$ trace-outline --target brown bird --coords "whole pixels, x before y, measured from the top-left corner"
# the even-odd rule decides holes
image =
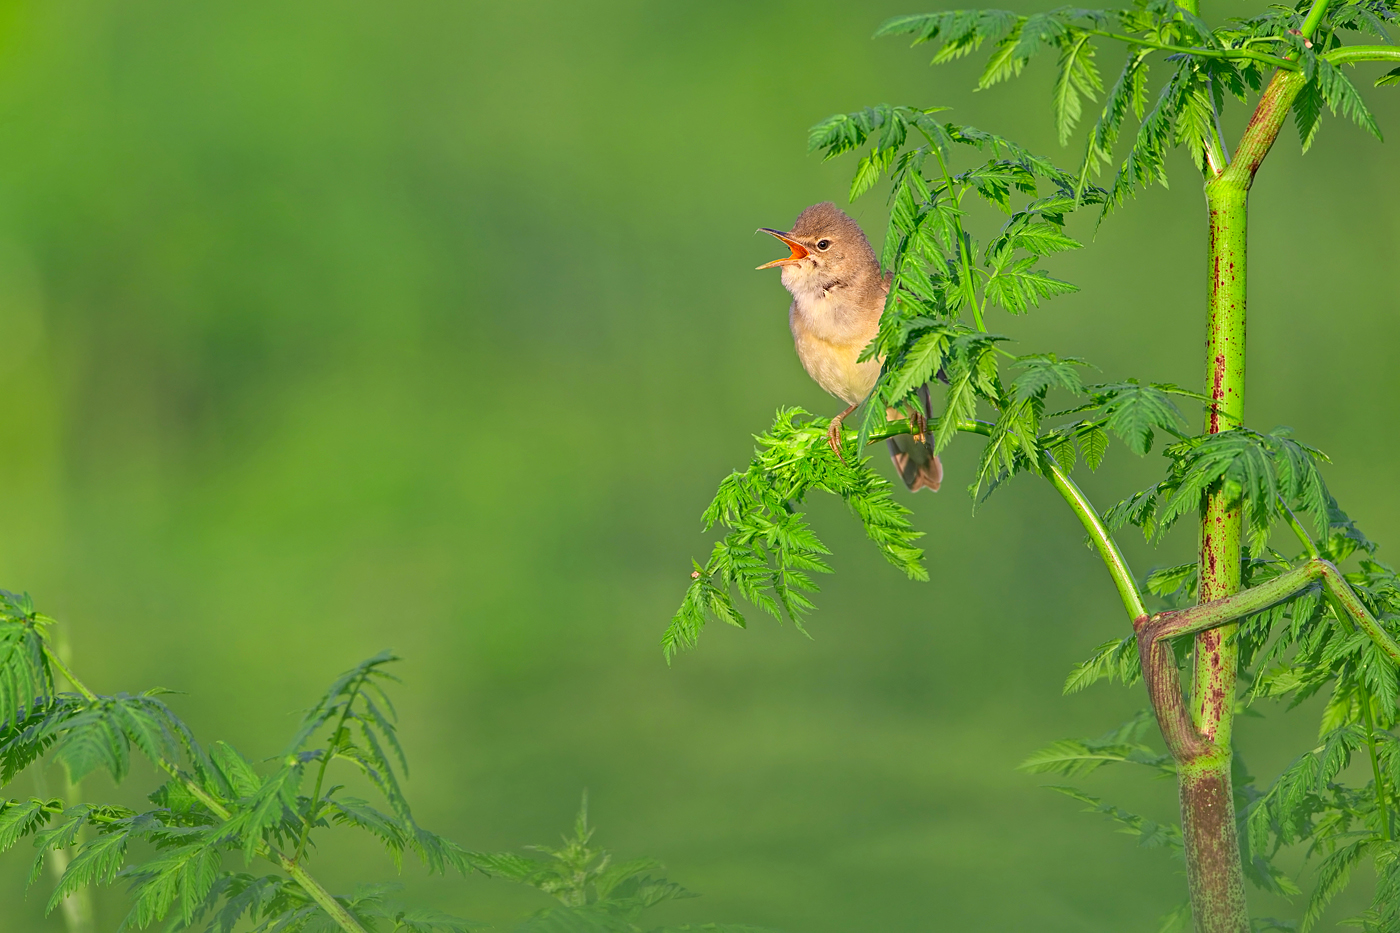
[[[761,265],[757,269],[781,267],[781,283],[794,296],[788,317],[798,356],[809,375],[826,391],[849,405],[831,421],[827,438],[839,457],[842,421],[868,396],[879,376],[883,359],[857,360],[876,333],[890,285],[890,277],[882,272],[879,262],[859,224],[833,204],[826,201],[803,210],[789,232],[759,228],[786,243],[792,255]],[[937,492],[942,480],[942,466],[924,433],[887,439],[891,457],[904,483],[913,492],[925,487]],[[919,394],[923,409],[913,416],[920,427],[931,414],[927,386]],[[895,409],[887,409],[888,420],[904,419]]]

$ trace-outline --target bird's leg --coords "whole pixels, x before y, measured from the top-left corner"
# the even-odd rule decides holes
[[[909,418],[915,439],[922,443],[925,442],[925,436],[927,428],[927,418],[921,409],[916,406],[911,406],[909,413]]]
[[[853,403],[831,420],[827,432],[827,437],[830,447],[840,460],[845,461],[841,451],[841,432],[843,419],[853,412],[859,403]]]

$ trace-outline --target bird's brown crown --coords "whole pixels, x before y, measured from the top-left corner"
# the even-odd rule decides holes
[[[831,202],[822,202],[807,208],[798,216],[791,230],[793,236],[808,245],[818,245],[825,239],[831,240],[830,248],[820,251],[827,253],[833,262],[847,267],[872,266],[878,270],[878,261],[866,236],[857,222]]]

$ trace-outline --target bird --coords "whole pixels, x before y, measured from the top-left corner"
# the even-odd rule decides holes
[[[857,359],[876,334],[892,278],[881,270],[879,260],[858,223],[829,201],[804,209],[788,232],[759,227],[788,246],[792,255],[760,265],[756,269],[781,268],[781,283],[793,297],[788,322],[803,369],[826,391],[849,406],[829,422],[828,442],[839,458],[842,421],[867,398],[880,375],[883,359]],[[906,434],[887,439],[891,459],[909,491],[940,489],[943,470],[925,431],[912,435]],[[923,410],[913,414],[915,426],[922,429],[932,412],[926,385],[917,392]],[[900,412],[887,407],[888,420],[904,420]]]

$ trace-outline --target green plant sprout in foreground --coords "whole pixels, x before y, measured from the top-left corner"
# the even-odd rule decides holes
[[[28,596],[0,591],[0,782],[9,786],[20,773],[55,761],[64,768],[70,787],[102,769],[117,783],[128,777],[133,754],[146,758],[163,778],[145,810],[44,796],[0,800],[0,851],[30,836],[37,851],[28,883],[35,883],[48,859],[64,866],[47,909],[81,898],[90,886],[123,882],[132,906],[117,930],[162,924],[164,929],[288,933],[340,930],[350,933],[463,933],[485,927],[430,909],[405,906],[392,897],[396,885],[359,885],[351,895],[334,895],[309,872],[320,832],[333,824],[362,830],[378,838],[398,866],[406,852],[418,857],[431,872],[474,871],[529,885],[559,901],[515,927],[521,933],[683,933],[755,933],[756,927],[717,925],[645,928],[638,923],[646,909],[692,894],[653,873],[662,866],[650,858],[614,863],[608,853],[591,847],[585,800],[573,834],[559,849],[539,848],[542,857],[471,852],[417,824],[399,782],[408,769],[386,685],[397,680],[386,668],[397,658],[384,652],[342,674],[307,713],[268,773],[223,741],[205,747],[161,699],[163,690],[105,696],[91,691],[61,659],[49,639],[53,620],[37,612]],[[334,773],[348,766],[373,788],[385,809],[344,792]],[[70,929],[90,924],[91,902],[68,916]],[[56,689],[59,678],[73,689]]]
[[[1396,735],[1400,581],[1328,491],[1319,468],[1327,458],[1281,429],[1263,432],[1244,420],[1247,195],[1290,112],[1305,151],[1316,136],[1324,108],[1381,135],[1346,69],[1369,61],[1400,65],[1400,46],[1343,44],[1343,35],[1365,33],[1383,41],[1400,16],[1398,0],[1311,1],[1212,27],[1195,3],[1142,0],[1125,9],[1060,9],[1029,15],[1000,10],[960,10],[894,18],[877,32],[937,44],[935,64],[989,49],[981,87],[1018,77],[1033,56],[1054,51],[1059,66],[1051,98],[1060,142],[1069,144],[1089,104],[1103,99],[1076,169],[1065,170],[1001,137],[939,118],[940,109],[882,105],[831,117],[812,128],[809,146],[829,158],[860,151],[851,199],[889,179],[889,220],[881,261],[891,285],[878,332],[862,358],[884,361],[858,430],[844,434],[840,457],[825,442],[826,421],[789,408],[779,412],[748,468],[725,478],[703,521],[725,528],[662,639],[666,656],[694,645],[708,618],[745,625],[734,596],[801,626],[828,552],[800,509],[809,491],[828,492],[846,501],[884,556],[913,579],[927,579],[908,514],[861,452],[869,442],[924,427],[885,421],[887,409],[907,410],[924,387],[942,387],[943,413],[927,427],[939,452],[963,432],[983,437],[982,456],[968,490],[981,500],[1019,472],[1046,478],[1080,520],[1120,595],[1133,631],[1104,644],[1068,677],[1066,693],[1105,679],[1145,685],[1167,754],[1141,744],[1149,720],[1139,717],[1098,739],[1060,742],[1028,758],[1026,770],[1076,776],[1120,760],[1177,776],[1182,826],[1162,827],[1071,788],[1062,788],[1148,843],[1176,850],[1184,858],[1190,904],[1168,918],[1164,930],[1190,915],[1200,933],[1241,933],[1290,921],[1250,921],[1244,881],[1279,895],[1302,893],[1277,856],[1293,849],[1316,868],[1300,926],[1310,930],[1359,864],[1369,860],[1377,876],[1372,907],[1351,922],[1366,930],[1400,932],[1400,843],[1396,842],[1400,745]],[[1049,352],[1013,354],[987,325],[996,308],[1017,316],[1075,288],[1038,267],[1046,256],[1081,247],[1065,230],[1072,213],[1096,206],[1100,221],[1143,185],[1166,180],[1166,152],[1183,146],[1202,177],[1208,216],[1207,335],[1202,392],[1142,380],[1090,383],[1086,361]],[[1270,785],[1257,787],[1232,747],[1235,713],[1268,698],[1298,702],[1329,690],[1318,737]],[[1100,512],[1071,479],[1078,461],[1097,468],[1113,437],[1140,456],[1162,441],[1168,469],[1160,482]],[[1140,577],[1129,567],[1112,533],[1130,523],[1154,543],[1185,519],[1197,528],[1198,560]],[[1231,97],[1253,108],[1246,129],[1231,147],[1220,114]],[[1103,42],[1123,49],[1123,68],[1108,90],[1096,62]],[[978,199],[1006,216],[996,230],[972,230]],[[1202,432],[1190,435],[1179,405],[1200,403]],[[1343,775],[1355,755],[1366,763],[1364,784]],[[1093,182],[1110,162],[1120,166],[1107,188]],[[1378,76],[1377,86],[1400,83],[1400,66]]]

